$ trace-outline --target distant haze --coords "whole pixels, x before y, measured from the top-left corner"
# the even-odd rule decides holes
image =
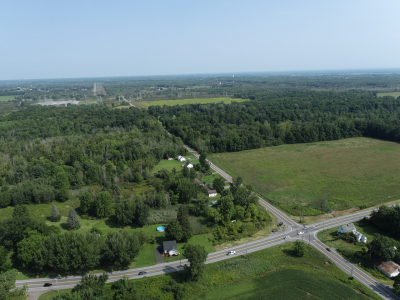
[[[0,45],[0,80],[19,79],[127,76],[214,73],[267,72],[318,70],[329,70],[400,69],[400,0],[318,1],[314,0],[258,1],[210,0],[194,1],[173,0],[165,1],[43,1],[4,1],[1,6]]]

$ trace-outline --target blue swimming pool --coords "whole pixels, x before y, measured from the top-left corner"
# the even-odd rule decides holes
[[[159,226],[158,228],[157,226],[157,231],[162,232],[166,231],[165,230],[165,226]]]

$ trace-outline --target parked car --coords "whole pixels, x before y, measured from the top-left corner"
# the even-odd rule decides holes
[[[330,252],[331,252],[331,249],[328,247],[325,249]]]
[[[273,229],[272,232],[277,232],[278,230],[277,229]]]
[[[301,235],[305,233],[303,231],[300,231],[299,230],[298,235]]]
[[[46,283],[45,282],[44,287],[48,287],[52,286],[52,283]]]
[[[281,222],[277,225],[280,226],[284,225],[283,224],[283,222]]]
[[[139,275],[144,275],[148,273],[146,271],[142,271],[137,274]]]
[[[230,251],[229,250],[228,255],[232,255],[236,254],[236,251]]]

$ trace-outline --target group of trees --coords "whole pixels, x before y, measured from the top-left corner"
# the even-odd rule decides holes
[[[385,139],[395,141],[400,141],[400,122],[397,116],[400,105],[400,100],[392,97],[377,98],[373,94],[353,91],[344,93],[326,92],[315,92],[285,91],[273,93],[264,91],[251,101],[239,103],[225,104],[197,104],[165,107],[153,106],[149,107],[149,113],[158,116],[168,130],[175,135],[181,137],[184,142],[197,150],[217,153],[238,151],[276,145],[335,140],[345,138],[363,136]]]
[[[181,205],[178,210],[177,219],[169,223],[166,229],[166,237],[171,240],[176,240],[179,242],[187,242],[193,235],[193,229],[189,220],[189,213],[188,209],[185,205]]]
[[[371,212],[370,222],[377,227],[382,230],[399,239],[400,237],[400,206],[397,205],[390,207],[383,205],[379,207],[379,210]]]
[[[14,210],[12,218],[7,219],[0,223],[0,271],[5,271],[11,268],[10,256],[9,254],[11,250],[15,253],[19,261],[23,267],[41,270],[45,268],[51,268],[57,271],[63,271],[86,270],[92,269],[102,263],[120,267],[129,265],[137,255],[141,246],[146,240],[140,232],[133,235],[123,230],[109,233],[104,237],[94,230],[89,233],[85,234],[73,231],[61,234],[58,227],[45,225],[44,221],[31,218],[27,210],[27,206],[16,206]],[[70,224],[71,209],[68,219],[68,225],[72,228],[76,228],[72,219]]]

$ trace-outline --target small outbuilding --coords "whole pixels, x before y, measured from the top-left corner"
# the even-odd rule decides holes
[[[179,254],[177,250],[177,245],[176,240],[172,240],[174,241],[164,241],[163,244],[163,251],[164,255],[169,254],[170,256],[174,255],[178,255]]]
[[[338,228],[337,233],[338,235],[343,234],[349,232],[357,231],[356,230],[356,228],[353,223],[349,223],[351,224],[344,225]]]
[[[191,161],[187,161],[184,166],[185,166],[189,169],[190,169],[194,167],[194,165],[189,162]]]
[[[387,261],[385,262],[381,260],[374,260],[374,264],[377,269],[382,273],[389,278],[399,275],[399,265],[392,261]]]
[[[217,196],[217,191],[212,189],[209,189],[207,186],[207,190],[209,197],[213,197]]]
[[[177,160],[181,162],[187,161],[186,160],[183,156],[179,155],[177,155]]]

